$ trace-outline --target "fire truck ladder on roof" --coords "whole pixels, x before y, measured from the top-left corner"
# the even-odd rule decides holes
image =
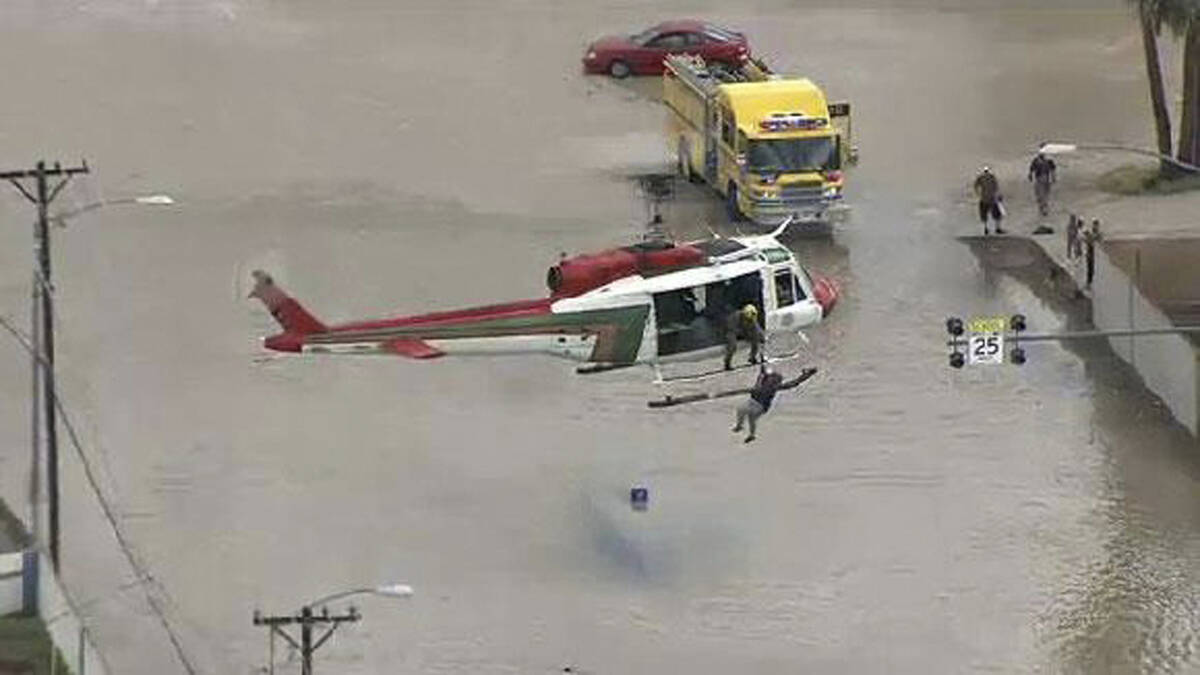
[[[668,65],[678,78],[705,99],[711,98],[718,83],[718,75],[706,63],[702,57],[693,55],[673,55],[668,57]]]

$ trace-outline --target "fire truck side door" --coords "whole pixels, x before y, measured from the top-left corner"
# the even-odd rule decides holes
[[[842,166],[849,166],[857,163],[858,157],[858,148],[853,143],[851,106],[849,102],[828,103],[828,112],[833,126],[837,130],[840,156]]]
[[[719,136],[717,146],[717,174],[718,184],[714,186],[722,195],[726,194],[726,184],[730,181],[737,181],[740,174],[740,168],[737,163],[737,158],[735,146],[737,133],[732,110],[726,106],[722,105],[718,109]]]

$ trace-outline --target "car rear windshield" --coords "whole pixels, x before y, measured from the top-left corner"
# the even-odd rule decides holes
[[[837,169],[840,165],[836,143],[833,137],[763,140],[753,140],[749,142],[747,162],[751,171],[760,172],[789,172],[816,171]]]
[[[660,31],[656,28],[651,28],[631,36],[630,39],[635,45],[643,46],[658,35]]]
[[[723,28],[707,24],[704,28],[704,34],[711,39],[721,41],[736,41],[740,39],[736,33]]]

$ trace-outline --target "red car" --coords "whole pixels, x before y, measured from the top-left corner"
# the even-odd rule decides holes
[[[749,46],[744,34],[696,20],[680,20],[661,23],[633,36],[609,36],[601,38],[589,45],[583,63],[585,73],[607,73],[620,79],[629,75],[658,75],[664,72],[664,59],[667,54],[684,53],[701,55],[706,61],[736,65],[749,56]]]

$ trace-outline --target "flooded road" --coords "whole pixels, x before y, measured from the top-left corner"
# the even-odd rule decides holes
[[[1200,497],[1198,448],[1107,352],[1037,345],[1026,366],[956,371],[946,367],[944,317],[1023,311],[1039,330],[1077,321],[1028,248],[963,243],[976,229],[966,187],[981,162],[994,166],[1013,198],[1013,230],[1029,231],[1032,208],[1020,182],[1029,149],[1049,136],[1145,142],[1150,131],[1137,29],[1122,2],[1044,2],[746,3],[403,2],[135,2],[43,3],[19,0],[0,9],[0,52],[12,62],[0,111],[0,150],[13,169],[43,158],[90,159],[106,197],[168,191],[181,203],[174,209],[105,208],[54,232],[63,394],[190,656],[205,673],[252,673],[265,662],[265,635],[249,621],[254,608],[281,614],[330,591],[387,582],[412,583],[418,594],[408,602],[361,598],[364,621],[341,631],[317,656],[321,672],[400,673],[681,672],[1200,672]],[[751,448],[730,435],[731,406],[720,403],[649,412],[650,373],[622,371],[580,379],[566,363],[537,358],[424,361],[257,359],[257,337],[274,330],[270,316],[246,300],[249,271],[260,266],[328,321],[542,295],[545,268],[559,256],[624,242],[637,235],[643,211],[627,176],[660,160],[663,115],[652,80],[626,84],[580,76],[577,63],[589,38],[673,15],[700,15],[741,28],[778,69],[809,73],[835,97],[853,100],[862,161],[849,180],[854,215],[829,242],[794,240],[795,251],[812,270],[838,278],[847,293],[831,318],[812,333],[811,358],[823,371],[797,395],[782,395]],[[181,672],[118,554],[72,459],[64,474],[66,574],[115,673]],[[27,480],[28,361],[8,342],[0,367],[0,490],[17,511]],[[0,314],[27,317],[30,211],[15,193],[4,198],[0,246]],[[726,226],[712,197],[688,186],[667,219],[683,238]],[[632,513],[626,497],[635,481],[651,486],[650,511]]]

